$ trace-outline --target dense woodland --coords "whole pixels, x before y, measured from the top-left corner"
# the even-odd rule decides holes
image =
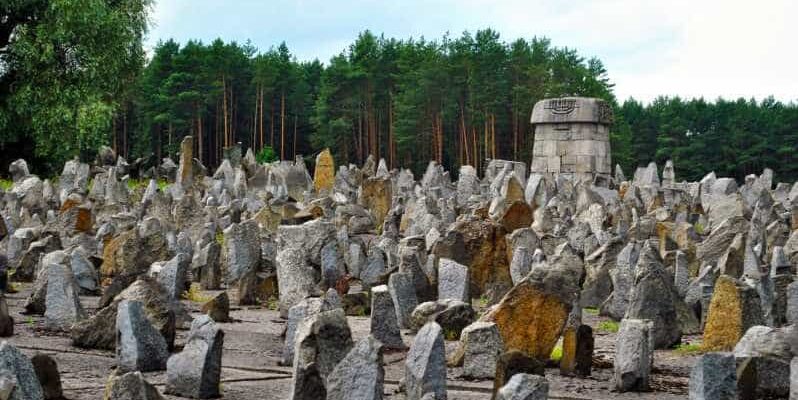
[[[33,158],[41,173],[54,173],[63,161],[74,156],[87,157],[105,143],[127,158],[174,156],[184,135],[197,137],[195,153],[208,167],[219,165],[223,148],[238,142],[263,156],[272,151],[276,158],[311,157],[324,147],[332,148],[338,163],[361,163],[370,154],[386,159],[390,167],[408,167],[418,173],[433,159],[454,170],[463,163],[482,167],[487,159],[500,158],[530,161],[534,136],[528,121],[533,104],[542,98],[571,95],[600,97],[612,102],[617,117],[612,132],[613,158],[628,172],[651,161],[674,160],[678,179],[696,180],[709,171],[738,178],[771,167],[779,179],[798,180],[798,104],[774,101],[684,99],[663,97],[647,104],[630,99],[620,103],[615,99],[610,76],[599,59],[582,57],[575,49],[554,46],[548,38],[504,40],[491,28],[435,40],[385,38],[365,30],[350,46],[329,60],[298,61],[284,43],[267,49],[219,39],[210,43],[162,41],[145,61],[142,45],[149,0],[51,0],[10,0],[0,21],[0,148],[4,165],[18,157]]]

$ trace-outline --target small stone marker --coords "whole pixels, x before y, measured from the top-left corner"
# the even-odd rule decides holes
[[[464,328],[461,334],[462,349],[463,355],[463,375],[468,377],[480,379],[491,379],[495,377],[496,373],[496,364],[504,349],[503,343],[497,327],[495,323],[487,322],[476,322]]]
[[[730,353],[706,353],[698,358],[691,371],[689,382],[689,396],[691,400],[732,400],[737,399],[737,388],[736,365],[734,355]]]
[[[329,149],[327,148],[322,151],[317,155],[314,174],[314,186],[318,194],[319,193],[323,193],[331,190],[335,182],[335,165],[333,157]]]
[[[181,353],[176,354],[169,358],[167,365],[167,372],[166,393],[186,397],[203,399],[219,397],[220,393],[220,377],[222,365],[222,356],[224,333],[213,321],[209,316],[205,315],[196,318],[192,323],[188,341]]]
[[[432,394],[436,400],[447,400],[445,347],[441,327],[433,321],[423,326],[416,336],[405,361],[406,400],[420,400],[428,394]]]
[[[169,354],[165,338],[150,323],[145,314],[141,302],[124,300],[118,304],[116,323],[116,354],[118,369],[123,372],[136,371],[144,372],[161,370],[165,369]]]
[[[384,370],[382,364],[382,344],[371,336],[367,336],[357,342],[349,353],[338,364],[329,375],[327,381],[327,400],[381,400],[383,395]]]
[[[438,280],[438,300],[456,300],[470,303],[468,288],[469,284],[467,267],[452,260],[445,258],[439,259]]]
[[[406,348],[401,336],[400,330],[397,321],[396,311],[393,300],[386,285],[382,285],[371,288],[372,303],[371,307],[370,330],[372,336],[376,339],[383,343],[386,348],[393,349],[402,349]]]
[[[549,387],[548,382],[545,377],[537,375],[523,373],[519,373],[512,376],[508,383],[499,390],[495,399],[498,400],[548,400]]]
[[[65,266],[57,264],[48,265],[47,290],[45,298],[45,310],[44,314],[45,324],[45,328],[49,330],[66,331],[70,329],[74,323],[78,322],[86,318],[86,314],[80,303],[78,288],[71,270]]]
[[[645,391],[649,389],[649,380],[653,356],[653,344],[651,340],[651,331],[653,324],[646,320],[623,319],[617,336],[614,369],[614,380],[616,389],[621,392],[636,391]]]
[[[395,272],[389,276],[388,286],[390,294],[396,309],[397,321],[400,328],[410,328],[410,318],[414,309],[417,307],[418,303],[414,285],[412,273],[406,272]]]

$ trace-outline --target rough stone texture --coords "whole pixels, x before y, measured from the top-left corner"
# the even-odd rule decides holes
[[[111,304],[100,310],[94,315],[74,325],[71,331],[72,345],[83,348],[91,348],[111,350],[115,349],[116,343],[116,322],[119,303],[124,300],[132,300],[142,302],[148,321],[160,332],[170,349],[174,346],[176,315],[179,307],[178,303],[170,302],[164,290],[157,282],[150,278],[142,278],[134,282],[117,296]]]
[[[629,319],[623,319],[617,337],[614,367],[614,381],[616,389],[621,392],[634,391],[645,391],[649,389],[652,363],[654,354],[651,333],[653,325],[650,321]]]
[[[230,322],[230,318],[229,314],[230,310],[230,304],[229,297],[226,291],[218,294],[208,301],[202,306],[201,311],[206,313],[213,321],[221,323],[224,322]]]
[[[285,334],[285,338],[281,361],[282,365],[293,365],[296,333],[299,326],[303,319],[310,317],[321,312],[328,311],[335,309],[336,307],[324,298],[306,298],[290,308],[288,312]]]
[[[392,205],[392,185],[389,177],[384,178],[378,177],[370,177],[363,182],[361,191],[358,200],[360,204],[369,209],[377,222],[378,229],[380,229],[385,218]]]
[[[789,400],[798,400],[798,357],[794,357],[790,363],[790,395]]]
[[[276,258],[277,270],[277,277],[279,289],[279,297],[281,314],[287,315],[289,309],[303,299],[311,294],[315,286],[316,280],[313,269],[307,264],[304,250],[296,248],[290,247],[279,251]]]
[[[34,367],[29,359],[14,346],[4,341],[0,345],[0,371],[8,371],[12,375],[16,382],[8,400],[44,400],[44,393],[35,371]]]
[[[438,278],[438,300],[456,300],[466,302],[470,302],[469,292],[468,267],[446,258],[439,259]]]
[[[169,355],[167,344],[162,335],[150,324],[145,315],[142,303],[137,301],[123,300],[118,306],[116,325],[117,336],[116,353],[118,369],[123,372],[138,371],[144,372],[161,370],[165,369]]]
[[[40,353],[38,353],[31,358],[31,362],[41,386],[45,400],[63,400],[63,393],[61,380],[57,365],[54,359],[48,355]]]
[[[644,246],[637,263],[634,285],[631,292],[629,303],[625,318],[650,320],[654,325],[651,336],[653,346],[658,349],[667,348],[679,343],[682,333],[677,318],[677,311],[675,289],[671,278],[664,269],[656,249],[649,240]]]
[[[139,371],[125,373],[121,375],[113,375],[109,380],[106,387],[104,400],[163,400],[163,398],[155,387],[145,380]]]
[[[371,307],[370,332],[373,337],[383,343],[386,348],[393,349],[403,349],[406,347],[402,339],[399,326],[397,320],[396,311],[393,300],[386,285],[381,285],[371,288],[371,297],[372,303]]]
[[[188,288],[188,276],[190,265],[190,258],[187,254],[179,253],[163,265],[157,273],[156,281],[163,287],[170,298],[176,300],[180,299],[180,297]]]
[[[563,335],[562,352],[562,357],[560,361],[560,373],[563,375],[576,375],[582,377],[590,376],[591,372],[593,359],[594,341],[591,327],[586,325],[580,325],[577,327],[570,327],[566,329]]]
[[[224,233],[225,255],[225,264],[227,268],[227,273],[226,280],[228,284],[236,282],[248,272],[257,269],[260,263],[261,252],[259,238],[259,229],[256,220],[248,220],[238,224],[234,224],[227,228]]]
[[[435,400],[447,400],[445,347],[441,327],[433,321],[423,326],[416,336],[405,361],[405,384],[407,400],[421,400],[427,393],[433,393]]]
[[[382,351],[382,344],[371,336],[367,336],[357,342],[345,357],[340,361],[327,378],[327,400],[381,400],[383,396],[383,385],[384,375]]]
[[[464,328],[461,334],[461,345],[458,351],[462,353],[463,375],[467,377],[479,379],[494,379],[496,372],[496,364],[499,357],[504,351],[504,345],[495,323],[481,322],[476,322]]]
[[[786,320],[788,324],[794,324],[798,323],[798,280],[788,285],[787,290],[787,299]]]
[[[320,193],[329,192],[333,187],[335,180],[335,165],[333,157],[329,149],[325,149],[316,156],[316,160],[314,174],[314,186],[317,192]]]
[[[701,400],[733,400],[737,399],[737,388],[736,365],[734,356],[730,353],[708,353],[699,357],[691,370],[689,384],[689,393],[690,399]]]
[[[422,303],[418,305],[411,315],[410,322],[410,328],[413,330],[418,330],[429,322],[433,321],[440,325],[447,337],[458,338],[462,330],[467,326],[474,322],[475,316],[474,310],[470,304],[454,300],[441,300],[439,301]]]
[[[611,108],[607,103],[599,99],[572,97],[561,98],[542,100],[536,103],[533,109],[531,120],[535,130],[535,142],[531,173],[537,173],[551,176],[557,174],[573,177],[577,180],[592,180],[597,177],[609,182],[612,169],[609,136],[609,130],[613,117]]]
[[[390,275],[388,282],[388,288],[396,310],[397,321],[400,328],[410,328],[410,321],[413,310],[417,307],[418,303],[413,281],[413,275],[408,272],[396,272]]]
[[[224,332],[207,316],[202,316],[195,319],[192,324],[187,343],[181,352],[170,357],[167,364],[167,372],[166,393],[186,397],[203,399],[219,397],[220,393],[220,380],[222,365],[222,353],[224,337]]]
[[[496,364],[496,376],[493,383],[493,400],[502,387],[510,381],[513,376],[520,373],[529,374],[533,374],[543,377],[545,370],[545,364],[538,359],[529,357],[522,352],[517,350],[511,350],[502,354],[499,358]]]
[[[753,326],[761,324],[762,314],[760,307],[760,302],[755,289],[744,284],[740,284],[733,278],[722,274],[716,281],[703,336],[702,347],[708,351],[731,351],[748,329]]]
[[[44,316],[45,320],[45,328],[49,330],[62,331],[68,331],[74,323],[86,318],[86,314],[82,307],[78,296],[79,291],[71,270],[65,266],[56,264],[52,264],[47,267],[49,271],[47,275],[47,287]]]
[[[520,373],[512,376],[508,383],[499,390],[495,398],[497,400],[548,400],[549,385],[546,378],[538,375]]]
[[[337,364],[346,357],[353,345],[349,326],[342,310],[337,309],[316,314],[303,320],[297,330],[293,364],[293,374],[289,398],[295,400],[314,400],[326,398],[326,388],[324,383]]]
[[[14,319],[10,316],[8,306],[5,296],[6,295],[0,294],[0,337],[8,337],[14,335]]]

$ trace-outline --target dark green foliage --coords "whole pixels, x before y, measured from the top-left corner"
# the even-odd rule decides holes
[[[260,150],[256,156],[256,160],[261,164],[268,163],[278,160],[278,158],[274,150],[270,146],[266,146]]]

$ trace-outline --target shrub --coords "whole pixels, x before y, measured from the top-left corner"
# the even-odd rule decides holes
[[[269,146],[266,146],[260,150],[256,156],[256,160],[261,164],[268,163],[278,160],[274,149]]]

